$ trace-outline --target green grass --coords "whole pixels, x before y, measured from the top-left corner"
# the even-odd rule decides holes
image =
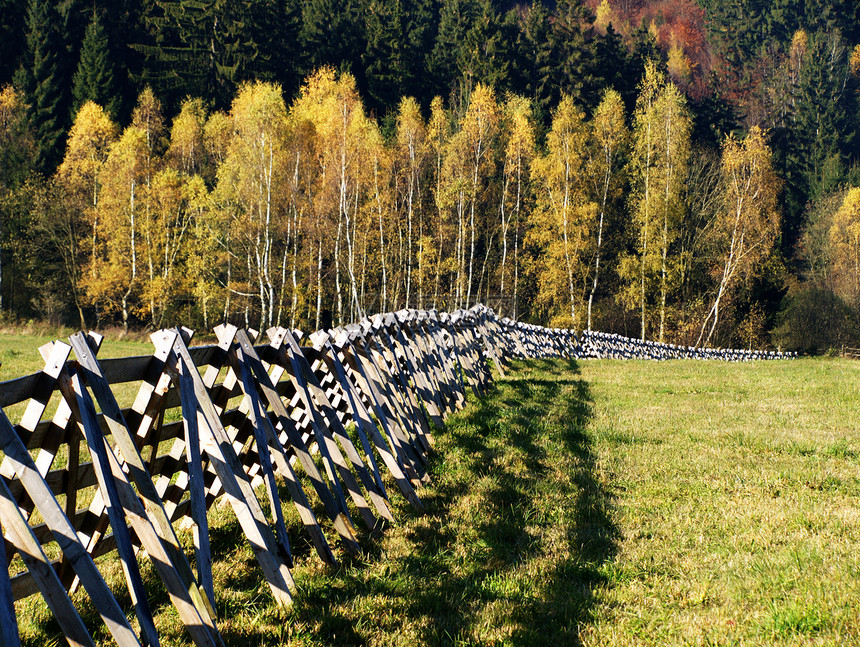
[[[39,347],[59,339],[68,343],[67,336],[74,331],[61,331],[57,336],[24,334],[14,334],[0,333],[0,381],[6,381],[36,372],[43,368],[44,362],[39,352]],[[121,341],[106,337],[99,352],[101,358],[123,357],[139,355],[151,355],[154,349],[153,345],[147,341]]]
[[[363,536],[366,553],[358,560],[337,552],[342,564],[337,570],[322,567],[302,535],[291,504],[284,505],[297,563],[294,573],[299,589],[291,610],[275,610],[254,558],[229,509],[218,507],[211,518],[220,627],[228,644],[365,645],[791,645],[860,643],[860,420],[858,415],[860,363],[827,358],[791,361],[754,363],[598,361],[517,363],[495,393],[453,417],[436,436],[431,485],[418,492],[427,506],[424,515],[411,512],[391,488],[397,522],[378,537]],[[188,640],[150,568],[146,568],[164,645]],[[21,627],[27,644],[43,644],[56,638],[54,627],[32,599],[21,604],[19,616],[42,619]],[[122,580],[114,565],[113,584]]]

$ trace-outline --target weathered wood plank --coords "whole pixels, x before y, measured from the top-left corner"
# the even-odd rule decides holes
[[[68,375],[60,375],[60,386],[87,441],[93,460],[93,465],[99,484],[102,497],[107,503],[107,511],[117,544],[117,548],[133,605],[140,624],[143,642],[153,647],[159,644],[158,636],[136,558],[117,489],[117,485],[111,473],[108,462],[106,441],[96,420],[97,416],[93,402],[84,388],[77,371],[70,369]]]
[[[371,475],[348,435],[333,406],[322,388],[304,354],[292,335],[286,335],[287,349],[291,349],[304,373],[306,387],[317,406],[317,410],[324,415],[328,422],[329,431],[334,439],[338,441],[354,469],[378,513],[387,520],[393,521],[384,493],[380,490],[375,479]]]
[[[203,622],[211,631],[215,631],[211,609],[203,598],[190,567],[151,478],[139,453],[138,448],[95,355],[100,338],[89,339],[81,332],[69,338],[81,365],[88,383],[95,395],[122,458],[140,494],[147,514],[169,554],[171,567],[176,569]]]
[[[6,559],[5,547],[0,553],[0,590],[0,647],[16,647],[20,646],[20,640],[15,612],[11,586]],[[0,538],[4,537],[3,526],[6,521],[0,514]],[[4,494],[0,488],[0,498]]]
[[[0,477],[0,518],[8,536],[16,547],[35,584],[57,620],[66,638],[71,645],[92,646],[93,641],[81,618],[68,596],[57,574],[42,549],[27,521],[21,514],[4,480]],[[14,610],[12,588],[4,558],[0,562],[3,572],[0,576],[3,580],[3,608],[7,613],[1,618],[4,635],[14,631],[14,636],[4,636],[3,644],[16,644],[18,633]]]
[[[212,609],[215,608],[214,582],[211,567],[211,550],[210,546],[205,491],[205,484],[201,454],[197,410],[192,396],[193,388],[190,376],[183,372],[180,377],[181,382],[180,395],[185,436],[191,515],[198,576],[200,584],[208,599]]]
[[[369,399],[376,415],[385,432],[389,444],[399,463],[409,478],[416,482],[420,481],[419,470],[395,431],[399,423],[396,419],[391,405],[381,392],[377,374],[370,375],[370,363],[359,353],[357,348],[349,344],[347,332],[343,331],[336,337],[335,341],[343,358],[343,363],[351,369],[358,382],[358,387]]]
[[[228,348],[228,356],[234,363],[233,370],[239,377],[245,397],[245,403],[256,443],[260,466],[266,486],[271,510],[275,521],[276,541],[284,558],[289,566],[293,566],[293,561],[271,459],[271,455],[267,436],[263,426],[269,424],[268,417],[260,402],[259,395],[246,362],[241,344],[233,345],[238,329],[233,326],[219,326],[216,330],[216,334],[219,338],[219,346]],[[250,340],[246,338],[246,348],[251,346]]]
[[[184,370],[192,377],[193,394],[201,420],[205,424],[199,424],[202,450],[206,453],[222,484],[230,502],[262,569],[277,604],[288,607],[292,601],[290,590],[295,584],[287,566],[278,555],[275,542],[258,500],[212,403],[206,388],[182,338],[178,334],[173,344],[173,351],[178,362],[182,362]]]
[[[92,559],[78,538],[74,528],[51,493],[36,467],[31,457],[10,423],[4,412],[0,411],[0,447],[11,459],[15,472],[53,533],[62,551],[69,559],[109,630],[120,646],[139,646],[140,644],[118,603],[100,575]]]
[[[262,392],[272,394],[274,389],[268,374],[260,361],[257,353],[244,330],[237,330],[234,336],[239,348],[231,356],[242,373],[242,380],[253,409],[257,411],[252,422],[256,431],[260,432],[256,439],[258,449],[262,446],[272,453],[279,472],[286,483],[293,502],[319,556],[326,563],[333,565],[337,563],[296,474],[292,467],[257,391],[252,382],[255,376]],[[350,542],[354,542],[354,535],[350,534]]]
[[[367,527],[373,531],[376,527],[376,518],[372,511],[336,442],[332,433],[324,421],[320,412],[314,402],[306,376],[312,372],[300,350],[295,351],[298,347],[291,333],[284,335],[284,343],[279,350],[282,362],[291,364],[292,370],[289,375],[294,382],[306,410],[310,412],[313,428],[317,443],[326,463],[334,473],[335,469]]]
[[[345,393],[353,418],[366,436],[371,438],[386,466],[403,494],[413,507],[419,510],[423,510],[423,505],[375,424],[360,400],[360,396],[355,387],[349,379],[345,369],[331,343],[327,333],[319,331],[311,339],[332,371],[337,377]],[[368,454],[370,448],[364,448]]]

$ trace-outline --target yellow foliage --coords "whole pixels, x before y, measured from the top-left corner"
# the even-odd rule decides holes
[[[538,303],[557,323],[574,327],[580,324],[580,312],[587,280],[590,257],[587,249],[597,212],[597,205],[587,199],[583,171],[583,156],[588,135],[583,113],[576,108],[571,97],[564,95],[553,115],[552,128],[547,137],[547,155],[535,160],[532,168],[536,184],[536,203],[532,215],[531,243],[540,249],[537,271],[539,284]]]
[[[835,213],[829,233],[831,256],[831,269],[832,279],[838,293],[856,304],[860,297],[860,188],[852,187],[847,191],[839,208]]]
[[[144,133],[146,143],[150,153],[161,152],[164,134],[164,122],[161,103],[154,94],[150,86],[146,86],[139,96],[137,104],[132,114],[132,125]]]
[[[647,62],[634,114],[632,170],[632,189],[630,199],[633,221],[638,231],[637,255],[640,261],[638,274],[622,275],[626,282],[638,282],[641,334],[645,339],[648,323],[648,307],[656,293],[659,297],[659,340],[663,341],[668,299],[674,287],[673,277],[678,276],[672,269],[678,261],[671,244],[677,239],[684,211],[681,195],[689,157],[691,121],[685,98],[678,89],[652,62]]]
[[[102,187],[96,213],[96,241],[89,271],[84,279],[84,286],[91,301],[100,306],[103,312],[119,312],[126,321],[129,314],[145,313],[145,305],[136,303],[132,296],[139,294],[142,268],[140,264],[141,241],[140,228],[148,197],[146,181],[149,152],[145,132],[131,125],[123,133],[120,139],[112,143],[107,159],[97,175]]]
[[[596,9],[595,16],[594,26],[599,33],[605,34],[608,26],[613,23],[615,17],[611,6],[608,0],[602,0]]]
[[[203,142],[206,153],[213,161],[216,166],[220,166],[226,158],[227,154],[233,134],[232,123],[230,117],[226,114],[220,111],[211,114],[205,124],[203,134]]]
[[[667,68],[670,76],[677,81],[685,83],[689,83],[692,78],[692,70],[690,62],[686,55],[682,46],[673,40],[668,53]]]
[[[795,75],[799,74],[801,68],[808,49],[808,36],[805,30],[800,29],[795,32],[792,38],[789,54],[789,64],[791,72]]]
[[[11,85],[6,85],[0,92],[0,133],[4,134],[10,131],[14,125],[21,121],[21,118],[26,109],[24,102],[24,96]]]
[[[207,120],[206,110],[201,99],[197,98],[193,99],[189,98],[184,101],[179,114],[174,120],[171,130],[170,143],[167,155],[173,161],[174,167],[186,173],[197,173],[202,169],[205,151],[204,144],[204,130]]]
[[[24,101],[24,95],[11,86],[6,86],[0,92],[0,191],[14,183],[13,176],[19,176],[23,181],[23,175],[29,170],[27,160],[35,151],[35,146],[31,131],[28,126],[27,107]]]
[[[849,67],[851,74],[856,77],[860,78],[860,44],[856,45],[851,53],[849,63]]]
[[[710,233],[712,246],[711,252],[712,270],[717,280],[716,292],[712,306],[702,325],[699,342],[709,343],[718,323],[721,305],[736,288],[739,276],[749,276],[761,271],[771,253],[780,231],[780,215],[777,198],[780,188],[780,182],[773,168],[771,151],[760,128],[754,126],[742,142],[730,135],[723,144],[721,172],[724,193],[723,208],[719,210]]]
[[[773,168],[771,151],[760,128],[754,126],[742,142],[730,135],[724,143],[722,158],[722,175],[725,193],[724,206],[715,221],[713,234],[717,243],[715,258],[717,262],[715,269],[722,278],[724,291],[732,284],[736,276],[755,271],[759,263],[767,258],[777,238],[780,228],[780,217],[777,200],[780,187],[780,182]]]
[[[69,134],[65,156],[57,172],[57,179],[70,197],[74,196],[82,207],[97,207],[99,190],[98,178],[102,167],[107,159],[110,147],[117,138],[118,130],[106,112],[94,102],[88,101],[79,110]]]
[[[480,174],[482,168],[491,162],[489,155],[492,143],[498,132],[500,117],[499,108],[492,88],[480,83],[475,88],[472,93],[467,111],[460,125],[460,132],[463,138],[463,142],[468,148],[470,155],[470,163],[475,173]]]

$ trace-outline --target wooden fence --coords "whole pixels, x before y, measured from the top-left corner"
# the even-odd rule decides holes
[[[383,472],[412,507],[421,510],[420,487],[429,480],[426,468],[434,427],[441,428],[449,414],[464,406],[468,389],[480,397],[493,385],[487,357],[503,375],[510,356],[566,356],[577,343],[574,334],[498,320],[490,309],[480,306],[451,314],[414,310],[391,313],[302,339],[302,333],[274,327],[264,335],[226,325],[216,329],[218,344],[194,347],[189,329],[162,330],[152,335],[154,353],[149,356],[99,360],[100,335],[79,333],[40,348],[45,364],[41,372],[0,384],[0,523],[5,541],[6,566],[0,569],[0,645],[19,644],[13,601],[41,593],[71,645],[93,645],[93,640],[68,592],[82,585],[113,638],[121,645],[159,644],[143,585],[135,551],[150,558],[191,639],[199,646],[223,645],[216,623],[207,512],[218,498],[230,503],[278,606],[290,605],[295,586],[291,575],[292,557],[277,486],[287,492],[320,559],[329,565],[337,562],[330,542],[337,541],[351,554],[361,551],[360,525],[372,532],[392,517]],[[94,558],[116,551],[141,630],[137,635],[97,567]],[[194,559],[181,547],[173,527],[183,519],[193,528]],[[137,389],[132,405],[122,409],[115,396],[118,388]],[[256,495],[264,485],[272,516],[268,519]],[[14,425],[5,412],[17,404],[23,413]]]

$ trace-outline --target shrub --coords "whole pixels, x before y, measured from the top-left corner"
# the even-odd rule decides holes
[[[857,345],[860,338],[860,318],[856,309],[831,291],[818,288],[806,288],[784,300],[776,325],[771,334],[774,343],[784,349],[810,353],[818,353],[845,345]]]

